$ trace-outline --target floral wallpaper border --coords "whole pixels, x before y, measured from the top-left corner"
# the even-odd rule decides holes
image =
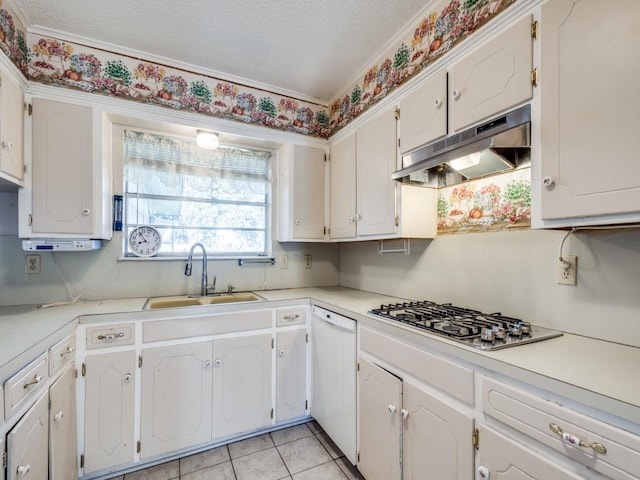
[[[321,105],[259,89],[118,54],[96,49],[54,38],[25,33],[25,27],[16,21],[0,0],[0,48],[29,80],[111,96],[122,97],[134,101],[201,113],[221,118],[319,137],[327,138],[415,75],[516,1],[512,0],[451,0],[422,20],[392,56],[369,68],[362,81],[353,87],[351,94],[335,100],[328,109]]]

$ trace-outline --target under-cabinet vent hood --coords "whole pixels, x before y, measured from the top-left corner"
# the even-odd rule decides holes
[[[448,186],[468,180],[507,171],[526,166],[530,163],[530,105],[526,105],[515,110],[472,128],[452,135],[403,155],[402,160],[402,169],[392,174],[392,179],[407,183],[421,184],[425,186],[436,187]]]

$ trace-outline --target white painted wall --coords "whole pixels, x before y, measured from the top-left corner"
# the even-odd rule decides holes
[[[559,246],[566,231],[534,231],[521,231],[442,236],[432,241],[412,241],[412,255],[393,254],[377,255],[378,242],[342,244],[340,248],[340,285],[412,299],[426,299],[438,302],[448,302],[489,312],[497,311],[543,326],[640,347],[640,231],[595,233],[575,232],[565,243],[564,254],[578,255],[578,285],[574,287],[556,284]]]

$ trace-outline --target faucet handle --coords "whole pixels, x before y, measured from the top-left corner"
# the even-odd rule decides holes
[[[236,288],[230,284],[228,286],[227,292],[230,296],[232,294],[234,289]]]
[[[187,276],[191,276],[192,270],[192,263],[189,261],[187,261],[187,263],[185,267],[184,275]]]

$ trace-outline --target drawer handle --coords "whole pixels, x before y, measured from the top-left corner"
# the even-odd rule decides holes
[[[74,348],[72,346],[68,346],[66,350],[60,353],[60,356],[63,357],[74,352]]]
[[[599,443],[589,443],[585,442],[578,437],[574,435],[567,432],[563,432],[562,428],[558,425],[554,423],[550,423],[549,426],[552,432],[558,435],[566,442],[576,446],[588,448],[592,449],[598,453],[602,454],[606,454],[607,450],[605,446]]]
[[[40,383],[43,379],[43,377],[37,374],[35,374],[32,380],[24,383],[23,386],[24,389],[26,389],[31,386]]]
[[[121,338],[125,336],[124,332],[120,332],[116,334],[114,334],[98,335],[97,339],[100,340],[104,340],[109,341],[113,340],[117,338]]]
[[[285,320],[295,320],[300,318],[300,314],[290,314],[288,315],[284,315],[283,318]]]
[[[23,477],[27,475],[29,473],[30,469],[30,465],[28,464],[26,465],[21,465],[17,467],[17,474]]]

